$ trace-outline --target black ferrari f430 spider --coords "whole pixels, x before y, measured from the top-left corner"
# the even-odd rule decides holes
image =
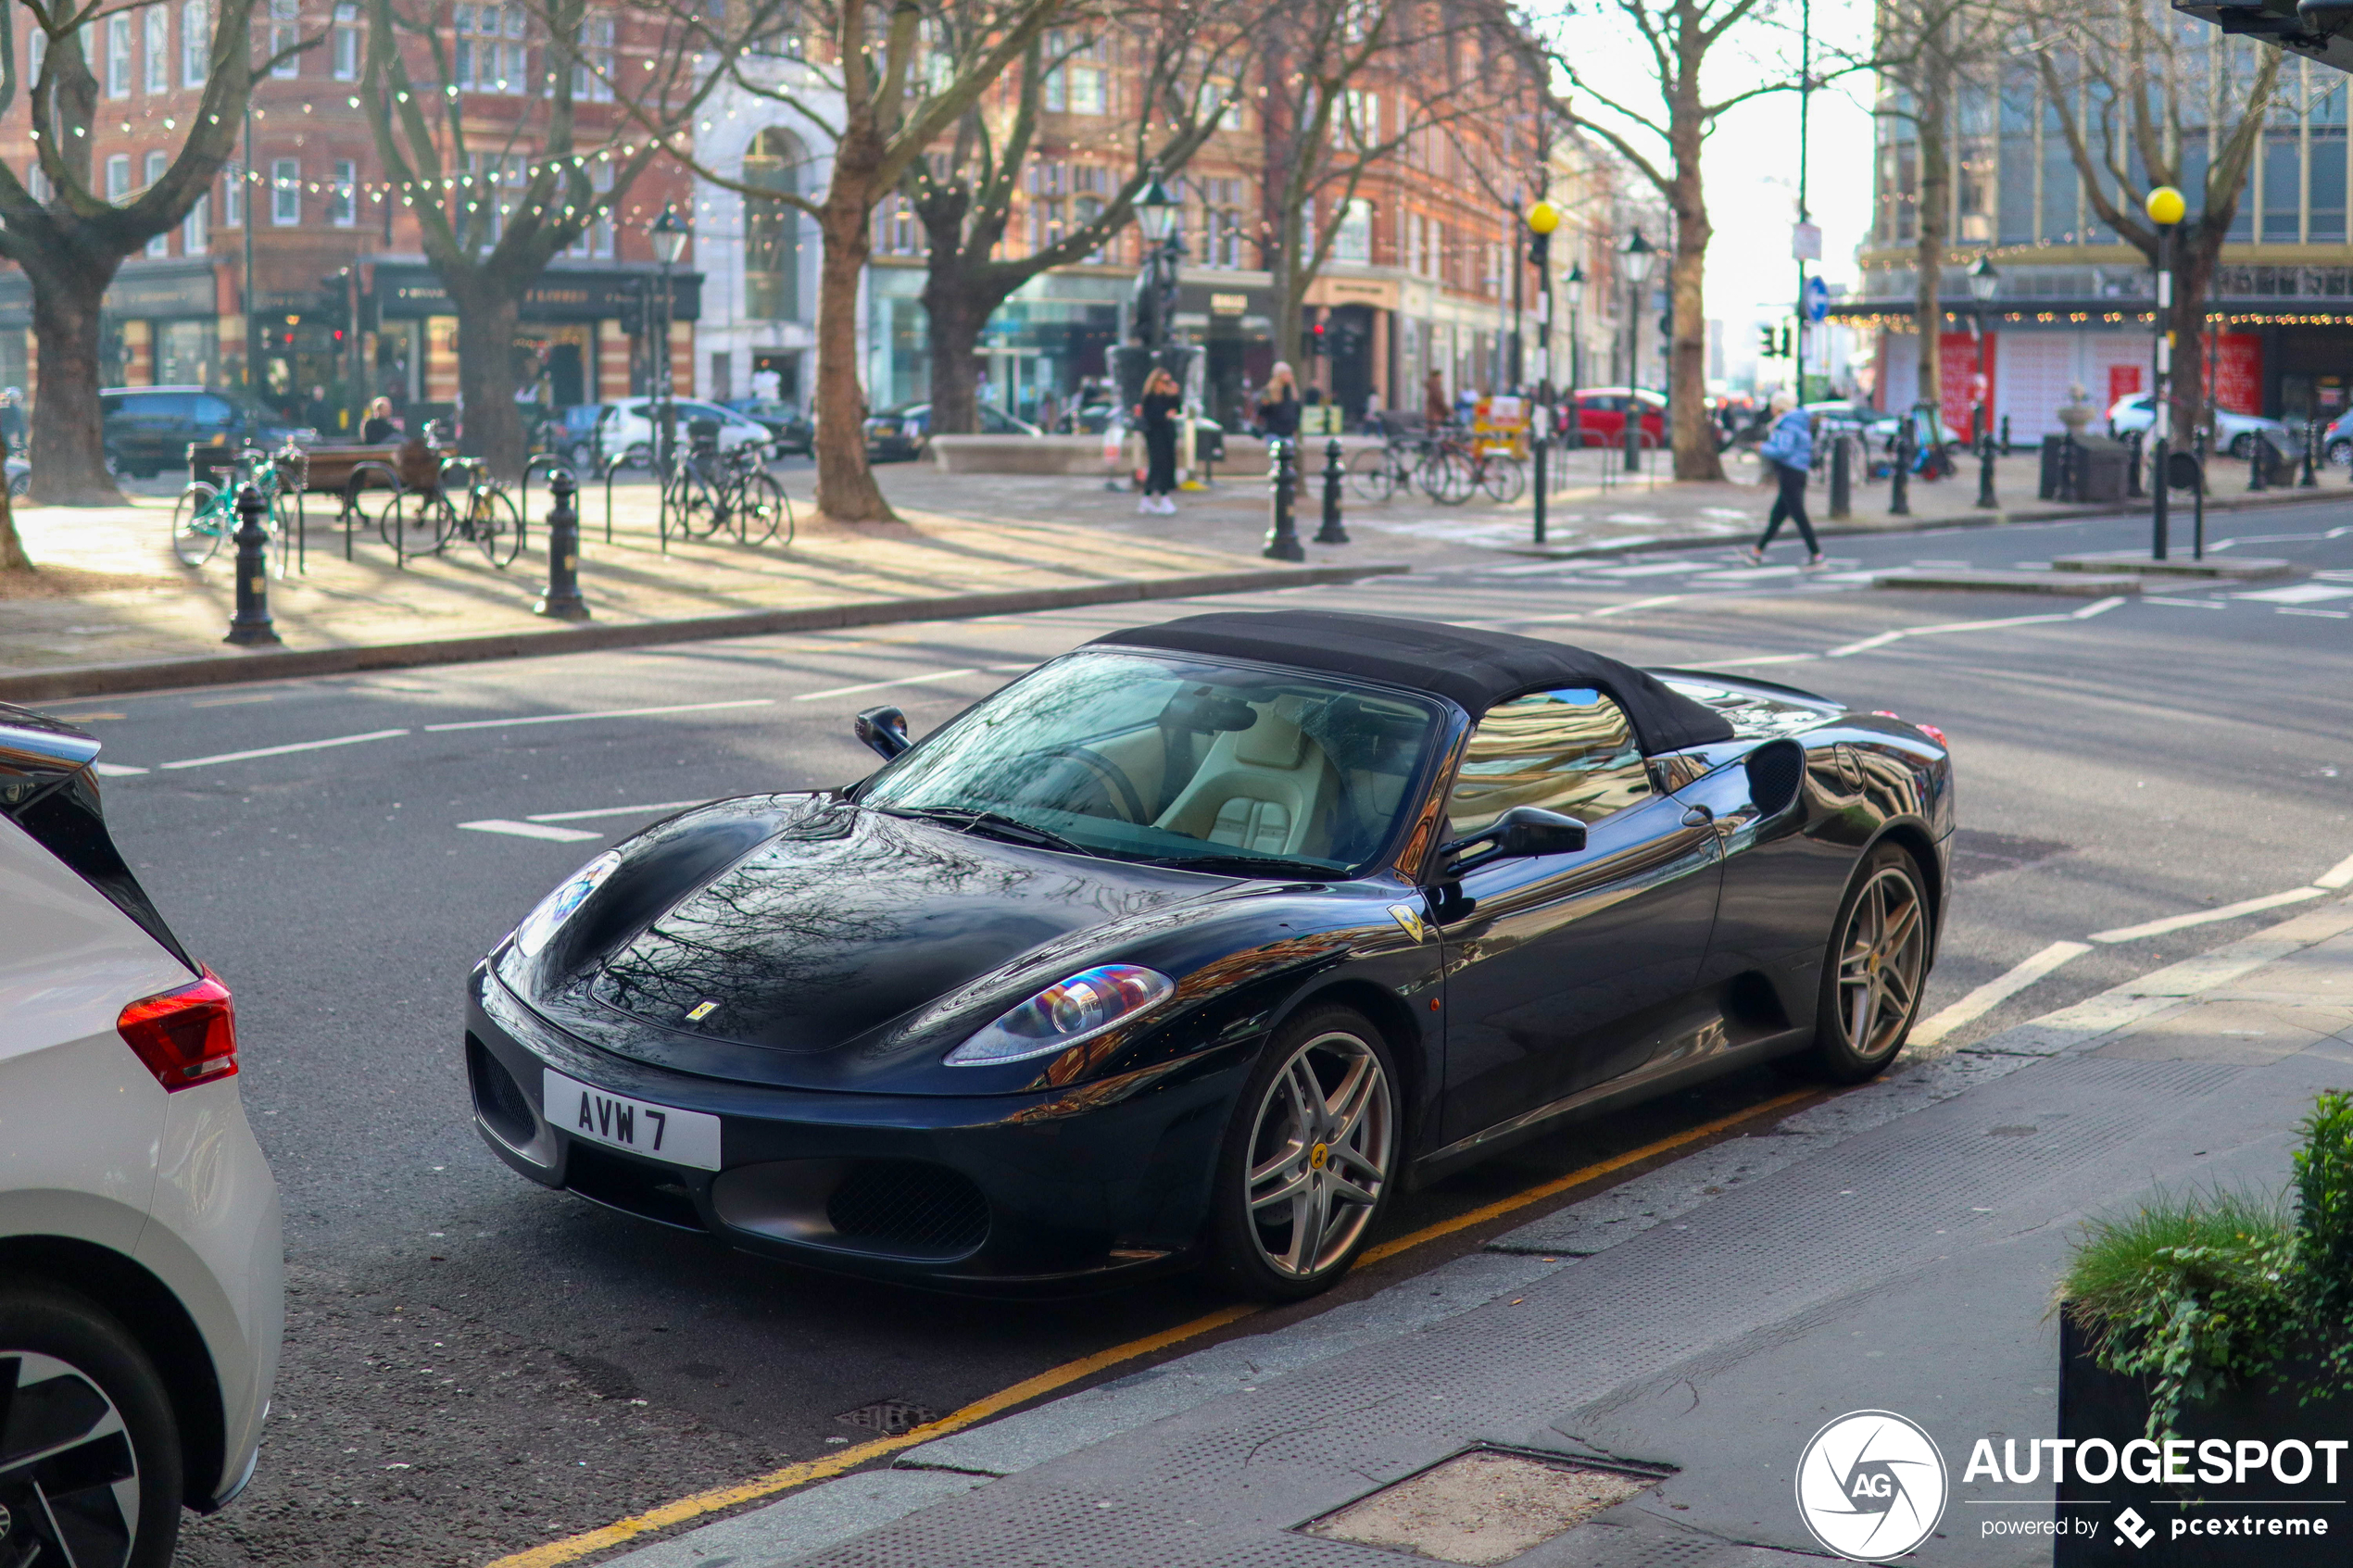
[[[1555,643],[1385,617],[1284,612],[1209,614],[1107,634],[1021,677],[915,744],[895,709],[860,714],[858,733],[887,763],[848,789],[730,798],[679,813],[598,856],[551,893],[472,974],[465,1046],[478,1127],[496,1153],[530,1179],[761,1253],[942,1288],[1060,1291],[1206,1261],[1245,1293],[1283,1299],[1325,1289],[1348,1269],[1393,1192],[1648,1097],[1768,1059],[1838,1082],[1881,1072],[1913,1024],[1944,921],[1954,809],[1948,753],[1938,731],[1756,680],[1629,666]]]

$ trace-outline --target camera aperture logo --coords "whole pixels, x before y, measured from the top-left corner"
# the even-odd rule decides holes
[[[1948,1477],[1940,1451],[1926,1431],[1911,1420],[1889,1411],[1860,1411],[1843,1415],[1822,1427],[1805,1447],[1797,1468],[1795,1492],[1800,1515],[1818,1542],[1835,1555],[1856,1562],[1884,1562],[1914,1549],[1933,1533],[1947,1503]]]

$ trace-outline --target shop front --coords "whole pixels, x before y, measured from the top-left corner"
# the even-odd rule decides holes
[[[1036,423],[1044,411],[1063,412],[1083,383],[1108,374],[1106,351],[1117,341],[1125,301],[1135,282],[1133,271],[1089,269],[1049,271],[1033,278],[993,312],[978,340],[980,401]],[[930,395],[931,352],[927,313],[920,298],[927,274],[921,267],[878,262],[870,269],[870,327],[867,396],[876,410],[926,400]]]
[[[220,385],[227,382],[220,349],[222,320],[220,277],[208,257],[126,261],[103,297],[99,325],[101,385]],[[0,387],[15,386],[34,396],[37,358],[31,336],[31,288],[21,271],[0,272]]]

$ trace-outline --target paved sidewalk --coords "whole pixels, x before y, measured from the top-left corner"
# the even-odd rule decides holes
[[[771,1568],[774,1565],[1395,1564],[1394,1554],[1300,1533],[1302,1524],[1478,1445],[1635,1467],[1666,1479],[1509,1561],[1522,1568],[1771,1568],[1823,1559],[1795,1513],[1791,1482],[1803,1444],[1821,1424],[1851,1410],[1891,1409],[1923,1424],[1942,1447],[1953,1490],[1939,1533],[1906,1561],[2007,1568],[2049,1562],[2048,1541],[1993,1531],[1988,1520],[2049,1519],[2052,1487],[1964,1481],[1963,1466],[1977,1437],[2028,1439],[2055,1432],[2057,1349],[2049,1296],[2082,1219],[2126,1209],[2155,1187],[2281,1185],[2296,1124],[2320,1088],[2353,1085],[2353,900],[2331,900],[2264,931],[1959,1050],[1919,1053],[1885,1077],[1501,1236],[1485,1250],[1281,1331],[1228,1342],[1113,1384],[902,1452],[893,1469],[853,1475],[613,1560],[635,1568]]]

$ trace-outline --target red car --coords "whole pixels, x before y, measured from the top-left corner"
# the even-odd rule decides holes
[[[1666,401],[1663,395],[1644,388],[1605,387],[1579,389],[1575,395],[1580,433],[1586,446],[1619,445],[1627,423],[1629,396],[1640,406],[1639,429],[1650,445],[1664,445],[1667,439]]]

